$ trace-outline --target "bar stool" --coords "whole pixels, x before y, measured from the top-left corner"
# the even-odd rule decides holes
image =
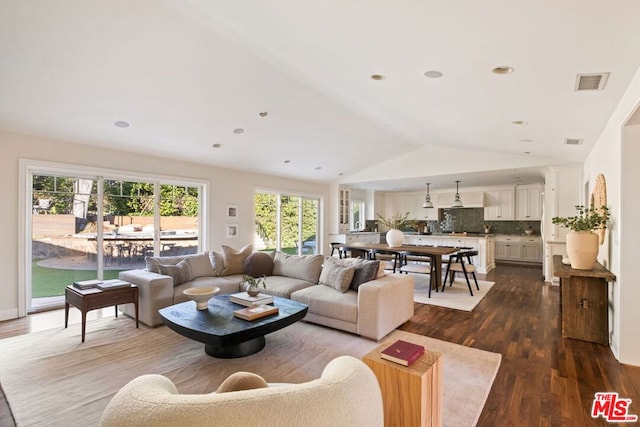
[[[477,290],[480,290],[477,280],[476,273],[476,268],[473,264],[472,257],[478,255],[478,251],[463,251],[450,255],[444,280],[443,281],[442,291],[444,291],[446,285],[447,277],[449,277],[449,285],[451,286],[454,280],[455,272],[461,272],[464,274],[471,296],[473,296],[472,288],[469,279],[468,274],[472,274]],[[467,263],[465,263],[465,258],[467,259]]]

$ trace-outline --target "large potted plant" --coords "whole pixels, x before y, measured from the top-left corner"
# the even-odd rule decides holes
[[[610,216],[609,210],[606,206],[585,208],[583,205],[576,205],[577,216],[568,217],[552,217],[552,223],[572,230],[567,234],[566,241],[566,246],[567,252],[572,268],[577,269],[588,270],[592,269],[596,261],[599,249],[599,238],[595,231],[606,229]]]
[[[389,247],[397,247],[402,246],[404,239],[404,233],[399,229],[406,227],[410,222],[408,219],[409,215],[409,211],[404,214],[396,213],[390,218],[384,218],[379,212],[377,215],[380,221],[388,229],[386,236],[387,243]]]

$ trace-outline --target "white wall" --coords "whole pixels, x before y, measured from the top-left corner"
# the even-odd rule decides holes
[[[18,242],[19,236],[18,223],[19,159],[26,159],[106,168],[127,171],[174,176],[209,181],[209,232],[207,238],[211,249],[219,248],[221,244],[237,247],[253,242],[254,225],[253,196],[255,187],[296,192],[322,197],[324,202],[321,225],[323,241],[328,243],[329,205],[330,185],[255,174],[160,158],[57,141],[0,132],[0,180],[2,184],[0,218],[0,224],[4,224],[0,258],[0,270],[3,274],[0,284],[0,320],[15,318],[18,314]],[[239,224],[239,236],[231,240],[225,237],[226,209],[227,204],[238,204],[240,217],[234,222]]]
[[[633,245],[624,243],[636,241],[640,238],[640,229],[633,224],[638,222],[632,218],[638,216],[638,206],[634,205],[637,196],[638,174],[632,171],[637,168],[637,160],[640,153],[636,147],[640,144],[636,130],[630,129],[625,137],[630,139],[623,147],[623,126],[640,101],[640,70],[639,70],[612,115],[606,127],[585,162],[583,168],[585,180],[589,182],[590,192],[598,174],[603,173],[606,179],[608,205],[611,211],[611,223],[608,240],[600,251],[599,260],[617,276],[616,282],[610,287],[611,343],[612,351],[621,362],[640,366],[640,342],[637,338],[637,326],[640,322],[640,311],[637,307],[640,302],[640,289],[637,283],[637,274],[635,266],[638,254]],[[623,170],[629,171],[629,179]],[[633,175],[633,181],[627,182]]]

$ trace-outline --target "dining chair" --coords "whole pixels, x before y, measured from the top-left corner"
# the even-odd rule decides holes
[[[429,299],[431,296],[431,290],[434,286],[436,282],[436,266],[433,257],[422,254],[414,253],[410,251],[403,251],[401,254],[401,266],[399,271],[406,274],[411,273],[422,274],[426,274],[430,275],[428,294]],[[434,289],[438,292],[437,285]]]
[[[371,260],[379,260],[383,265],[385,270],[391,270],[395,273],[400,270],[402,263],[401,254],[396,251],[391,251],[383,249],[370,249],[368,252],[368,258]]]
[[[450,255],[442,287],[442,291],[444,292],[447,280],[449,277],[449,286],[452,286],[456,272],[463,273],[467,283],[471,296],[474,296],[468,275],[471,274],[474,280],[477,290],[479,290],[476,274],[476,268],[473,264],[472,257],[478,255],[478,251],[474,250],[464,250]],[[466,263],[464,262],[466,257]]]

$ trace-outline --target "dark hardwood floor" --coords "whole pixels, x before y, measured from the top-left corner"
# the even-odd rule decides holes
[[[486,277],[497,283],[487,296],[471,313],[420,304],[416,304],[414,317],[399,329],[502,354],[502,362],[478,424],[480,426],[596,426],[611,425],[601,418],[594,420],[589,416],[595,392],[606,391],[618,392],[620,396],[632,400],[629,412],[640,415],[640,368],[617,363],[608,346],[562,338],[560,329],[559,288],[543,282],[540,268],[501,265]],[[50,328],[64,326],[64,311],[58,310],[32,315],[22,319],[0,322],[0,338],[4,338]],[[13,421],[0,391],[0,426],[14,426]],[[91,316],[113,316],[112,308],[88,313]],[[79,323],[79,311],[71,310],[70,324]]]
[[[632,399],[631,413],[640,415],[640,368],[621,364],[617,362],[608,346],[562,338],[560,324],[559,287],[544,283],[540,268],[500,265],[486,277],[497,283],[486,297],[471,313],[420,304],[415,305],[415,316],[400,329],[480,349],[502,354],[502,362],[478,424],[480,426],[594,426],[611,425],[601,418],[594,420],[590,415],[594,392],[617,391],[621,397]]]

